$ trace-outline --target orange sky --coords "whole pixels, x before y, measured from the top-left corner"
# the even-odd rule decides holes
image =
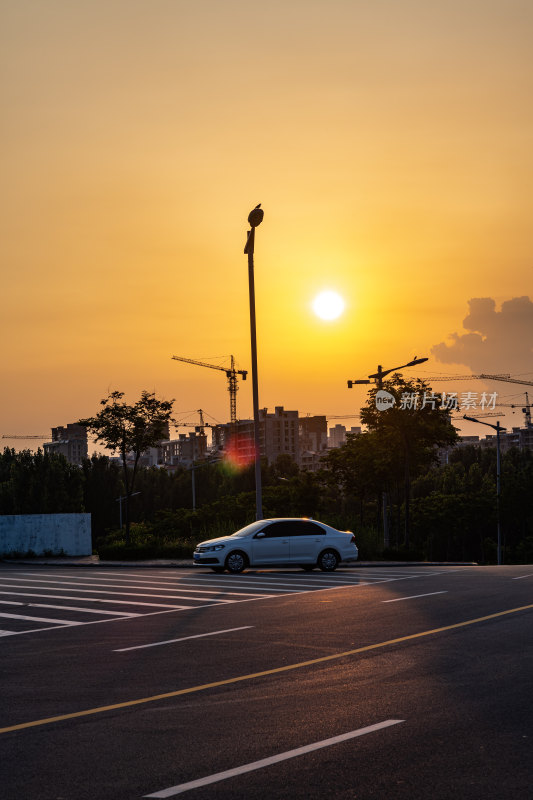
[[[411,0],[288,0],[257,5],[235,0],[192,3],[179,0],[46,0],[1,1],[2,63],[2,252],[0,433],[39,433],[96,412],[101,398],[118,388],[133,402],[144,388],[175,401],[175,415],[201,407],[221,422],[229,418],[225,375],[172,361],[171,354],[218,362],[233,352],[240,368],[250,369],[247,267],[244,252],[248,211],[260,201],[266,213],[255,242],[260,405],[331,415],[357,413],[366,392],[346,389],[346,380],[425,355],[455,332],[461,336],[470,298],[494,298],[498,314],[503,302],[530,295],[532,242],[533,6],[529,0],[451,0],[440,4]],[[533,381],[532,349],[522,346],[529,316],[521,326],[503,325],[505,343],[481,371],[521,373]],[[337,290],[348,304],[345,314],[335,322],[318,321],[310,308],[315,294],[326,288]],[[470,372],[470,362],[441,363],[433,355],[421,374]],[[252,415],[251,382],[240,384],[236,410],[241,419]],[[488,386],[502,396],[524,398],[520,386]],[[481,391],[487,386],[461,383],[455,389]],[[506,422],[521,424],[520,413]]]

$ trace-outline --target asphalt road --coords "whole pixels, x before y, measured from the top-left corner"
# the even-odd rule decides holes
[[[66,569],[0,566],[0,631],[2,698],[0,704],[0,794],[4,800],[112,800],[182,796],[192,800],[355,798],[422,799],[474,798],[533,798],[533,567],[442,567],[385,569],[340,569],[333,575],[286,570],[264,570],[223,577],[203,570]]]

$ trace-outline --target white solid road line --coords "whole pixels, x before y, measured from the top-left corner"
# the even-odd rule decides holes
[[[73,585],[79,591],[90,591],[82,587],[100,587],[94,590],[95,593],[103,593],[98,590],[104,590],[104,593],[108,592],[109,586],[103,582],[75,581],[61,580],[27,579],[28,583],[45,584],[52,584],[51,588],[61,591],[60,586],[68,586],[64,591],[72,590]],[[164,591],[160,587],[154,586],[137,586],[133,584],[113,584],[109,585],[111,589],[138,589],[147,590],[151,589],[155,592]],[[120,594],[135,595],[135,592],[117,592],[109,591],[110,594]],[[2,584],[1,585],[5,587],[21,585],[28,588],[25,584]],[[176,586],[175,591],[186,591],[190,592],[194,590],[182,589]],[[204,594],[217,594],[221,592],[208,591],[204,591]],[[153,594],[154,597],[168,597],[168,595]],[[38,586],[34,588],[46,589],[49,586]],[[213,598],[204,597],[200,599],[208,600]],[[16,580],[7,577],[5,580]],[[140,594],[137,596],[153,596]],[[172,591],[172,586],[168,588]]]
[[[418,595],[405,597],[401,597],[393,599],[382,601],[384,603],[389,603],[418,598],[431,596],[440,594],[447,593],[447,589],[446,591],[441,591]]]
[[[45,608],[74,611],[93,614],[104,615],[109,615],[115,617],[135,617],[140,615],[132,612],[109,611],[101,609],[91,609],[84,607],[78,607],[63,605],[57,605],[34,603],[29,603],[26,607]]]
[[[169,798],[187,791],[214,783],[268,766],[352,739],[398,724],[405,721],[391,719],[337,736],[266,758],[196,780],[181,784],[144,796],[148,798]]]
[[[32,592],[20,592],[14,590],[10,592],[0,592],[0,595],[12,595],[30,597],[35,597],[53,599],[61,599],[82,601],[99,603],[129,605],[157,607],[180,610],[192,607],[188,606],[143,602],[131,600],[120,600],[96,598],[63,595],[43,594]],[[3,603],[9,601],[0,601]]]
[[[0,613],[0,617],[21,620],[29,620],[35,622],[55,623],[63,626],[67,626],[82,625],[85,623],[69,620],[65,620],[54,618],[48,618],[32,616],[26,616],[18,614]]]
[[[533,577],[533,573],[529,574],[512,578],[512,580],[517,580],[530,577]]]
[[[211,600],[214,598],[208,597],[194,596],[194,597],[178,595],[149,594],[134,592],[118,591],[118,592],[107,589],[103,590],[95,589],[83,589],[76,585],[76,591],[81,593],[88,594],[115,595],[133,597],[150,597],[153,599],[169,599],[192,600]],[[12,588],[9,594],[16,595],[22,594],[16,591],[17,585],[13,585],[0,583],[5,588]],[[50,589],[57,592],[66,591],[75,591],[71,586],[62,590],[58,584],[54,584]],[[32,589],[45,589],[48,587],[37,586],[37,587],[21,584],[19,588]],[[237,601],[232,600],[216,599],[216,603],[232,603]],[[6,591],[1,594],[8,594]],[[66,582],[61,582],[62,586]]]
[[[112,652],[125,652],[133,650],[148,648],[167,644],[180,642],[194,639],[207,637],[237,631],[249,629],[255,626],[243,626],[235,628],[222,630],[189,636],[176,639],[167,640],[143,645],[135,646],[115,650]]]

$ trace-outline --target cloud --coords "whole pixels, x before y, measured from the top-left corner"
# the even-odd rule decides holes
[[[491,298],[474,298],[468,301],[470,311],[463,321],[464,334],[450,333],[451,343],[442,342],[432,347],[431,352],[441,363],[462,364],[472,369],[474,373],[508,373],[512,374],[533,371],[533,303],[526,295],[503,302],[500,311],[496,311],[496,302]]]

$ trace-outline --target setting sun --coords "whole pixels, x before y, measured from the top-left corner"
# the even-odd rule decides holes
[[[343,313],[345,306],[343,298],[337,293],[333,291],[324,291],[316,296],[312,304],[313,311],[318,317],[324,320],[332,320],[337,318]]]

